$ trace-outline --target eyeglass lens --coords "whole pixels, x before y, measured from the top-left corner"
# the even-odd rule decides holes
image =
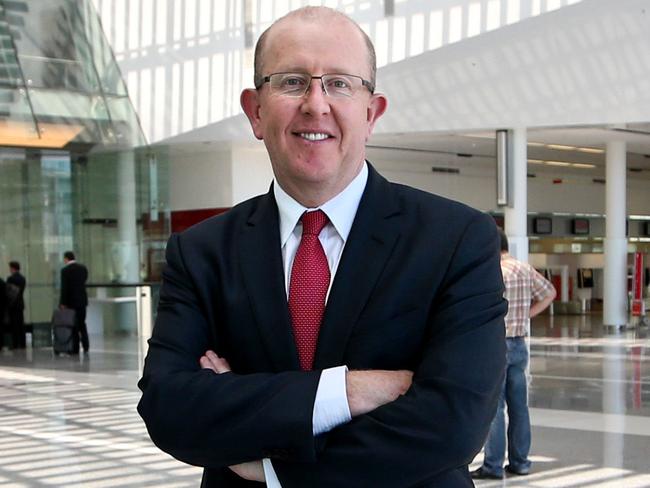
[[[313,80],[318,80],[327,95],[334,97],[351,97],[356,89],[361,85],[361,80],[351,76],[338,74],[329,74],[318,77],[313,77],[307,74],[293,73],[278,73],[270,76],[270,83],[273,90],[283,95],[299,97],[305,94],[309,88]]]

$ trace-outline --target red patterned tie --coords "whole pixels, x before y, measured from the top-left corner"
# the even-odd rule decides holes
[[[330,272],[327,258],[318,237],[321,231],[329,221],[327,215],[320,210],[304,213],[301,219],[303,227],[302,237],[294,259],[291,274],[288,305],[291,316],[294,334],[302,370],[312,370],[319,330],[324,312],[326,297],[330,281]]]

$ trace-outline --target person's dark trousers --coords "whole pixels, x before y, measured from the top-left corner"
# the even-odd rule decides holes
[[[24,324],[24,319],[23,310],[19,309],[14,309],[9,312],[10,320],[10,328],[12,340],[12,347],[18,349],[24,349],[26,346],[26,338]]]
[[[5,321],[4,312],[0,310],[0,351],[3,349],[4,345],[5,330],[7,330],[9,325],[5,325]],[[8,321],[8,316],[7,319]]]
[[[80,346],[79,348],[80,341],[84,352],[88,352],[89,348],[89,341],[86,322],[86,306],[81,308],[75,309],[75,326],[73,334],[74,347],[73,348],[73,353],[79,353]]]

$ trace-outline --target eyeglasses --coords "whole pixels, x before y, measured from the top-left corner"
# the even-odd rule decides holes
[[[372,93],[374,93],[374,87],[372,83],[356,75],[342,74],[324,74],[320,76],[314,76],[304,73],[274,73],[263,78],[261,83],[255,89],[260,89],[262,85],[268,82],[272,93],[276,93],[283,96],[294,97],[303,97],[307,92],[313,79],[317,79],[321,81],[322,90],[330,97],[339,98],[351,98],[357,90],[364,86]]]

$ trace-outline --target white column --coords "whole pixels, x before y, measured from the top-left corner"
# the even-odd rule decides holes
[[[121,282],[131,283],[139,281],[139,261],[137,241],[136,214],[136,202],[135,157],[133,151],[119,152],[118,161],[118,240],[114,245],[113,252],[113,263],[116,279]]]
[[[527,135],[526,128],[515,128],[510,132],[511,142],[511,151],[512,160],[509,168],[511,181],[510,194],[513,202],[505,208],[505,232],[508,237],[510,252],[516,259],[527,262],[528,258],[527,213]]]
[[[627,324],[627,241],[625,229],[626,219],[626,143],[619,141],[607,142],[606,151],[606,224],[604,286],[604,303],[603,324],[611,326],[622,326]]]

